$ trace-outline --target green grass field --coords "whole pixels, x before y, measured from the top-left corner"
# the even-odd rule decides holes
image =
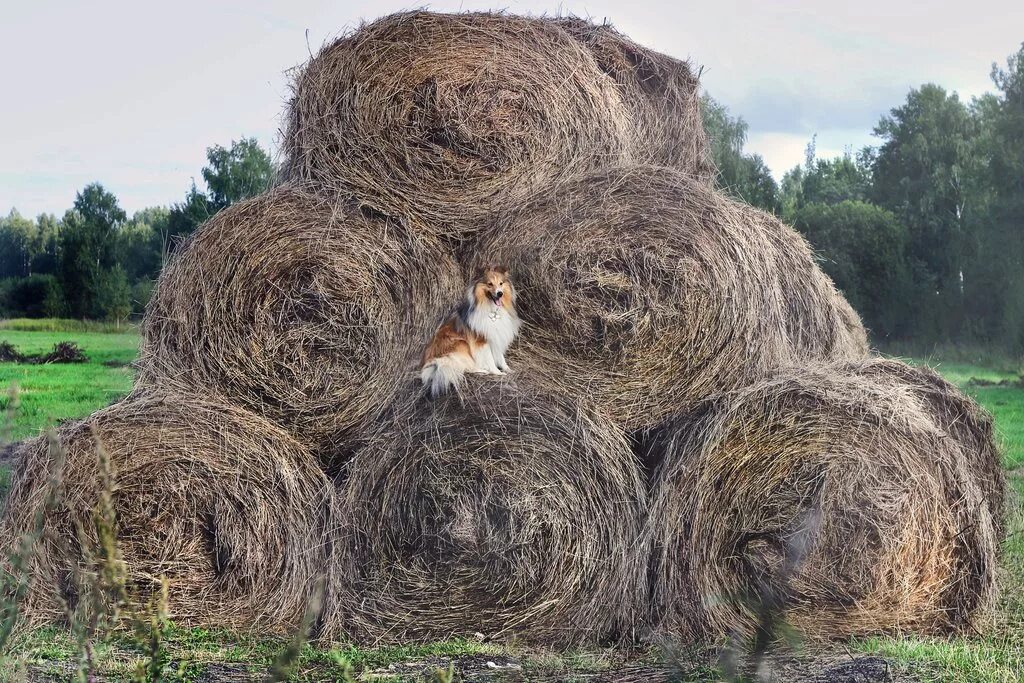
[[[1011,486],[1017,492],[1004,554],[1001,604],[989,623],[977,636],[952,639],[922,638],[876,638],[849,644],[849,649],[886,656],[909,680],[962,683],[1008,683],[1024,680],[1024,519],[1019,502],[1024,499],[1024,388],[1012,386],[978,386],[972,379],[998,382],[1019,377],[1012,364],[995,364],[989,367],[927,359],[926,363],[966,390],[993,414]],[[0,322],[0,341],[8,341],[24,353],[44,352],[60,341],[75,341],[91,359],[82,365],[23,365],[0,362],[0,389],[17,384],[21,406],[14,412],[13,439],[28,437],[61,420],[84,416],[128,393],[133,379],[129,363],[137,356],[138,332],[85,324],[68,327],[56,322]],[[450,658],[492,660],[514,658],[527,680],[534,676],[582,676],[620,666],[625,656],[631,665],[664,666],[665,652],[623,653],[600,651],[555,654],[459,640],[420,647],[365,649],[345,647],[319,648],[306,645],[298,651],[296,677],[302,680],[343,680],[346,671],[374,673],[375,680],[404,680],[440,669],[434,680],[447,680],[444,669]],[[216,671],[265,671],[288,643],[281,639],[201,629],[169,629],[165,640],[174,660],[182,664],[183,680],[217,679]],[[47,671],[65,672],[77,650],[66,632],[48,629],[21,634],[13,650],[19,660]],[[100,646],[109,680],[125,680],[142,656],[135,641],[123,634]],[[698,659],[680,680],[715,680],[713,658]]]
[[[7,341],[25,355],[50,351],[57,342],[73,341],[83,349],[89,358],[89,363],[38,365],[0,363],[0,386],[4,391],[4,397],[0,399],[0,407],[5,407],[10,400],[9,390],[16,390],[19,405],[14,414],[10,438],[21,439],[63,420],[81,417],[109,404],[130,390],[132,382],[132,371],[128,365],[137,357],[138,335],[134,330],[117,333],[74,331],[67,332],[10,330],[0,327],[0,341]]]

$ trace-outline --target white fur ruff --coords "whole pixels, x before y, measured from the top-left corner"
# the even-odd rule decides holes
[[[471,329],[487,341],[487,345],[475,353],[476,372],[501,374],[508,370],[504,355],[518,333],[522,323],[513,310],[488,302],[482,305],[476,305],[470,308],[466,322]]]

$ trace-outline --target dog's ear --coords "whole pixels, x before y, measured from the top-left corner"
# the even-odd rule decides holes
[[[472,272],[472,277],[474,282],[478,282],[482,280],[490,266],[486,264],[480,264],[475,267]]]
[[[491,267],[499,274],[505,277],[509,275],[510,271],[509,266],[503,264],[495,265]]]

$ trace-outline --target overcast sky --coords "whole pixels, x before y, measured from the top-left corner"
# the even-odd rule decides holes
[[[386,0],[294,0],[290,2],[64,2],[0,0],[0,214],[16,207],[22,214],[63,213],[83,185],[98,180],[116,194],[127,211],[179,201],[204,164],[206,146],[252,135],[275,152],[290,67],[303,63],[323,42],[365,20],[402,9],[425,7],[441,11],[499,8],[521,13],[571,13],[611,22],[635,40],[656,49],[704,65],[703,87],[750,123],[748,150],[762,154],[776,176],[801,161],[807,140],[817,132],[819,157],[874,143],[870,132],[880,116],[901,102],[909,88],[934,81],[969,98],[990,89],[991,62],[1002,62],[1024,42],[1024,2],[1017,0],[962,2],[911,2],[904,0],[841,2],[802,1],[586,2],[436,2],[426,6]]]

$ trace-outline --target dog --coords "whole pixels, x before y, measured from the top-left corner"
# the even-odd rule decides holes
[[[508,370],[505,353],[520,330],[521,322],[515,309],[516,291],[512,283],[508,266],[488,265],[480,268],[474,280],[467,288],[464,300],[455,311],[438,329],[423,355],[420,378],[434,398],[459,385],[467,372],[493,374],[505,374]]]

